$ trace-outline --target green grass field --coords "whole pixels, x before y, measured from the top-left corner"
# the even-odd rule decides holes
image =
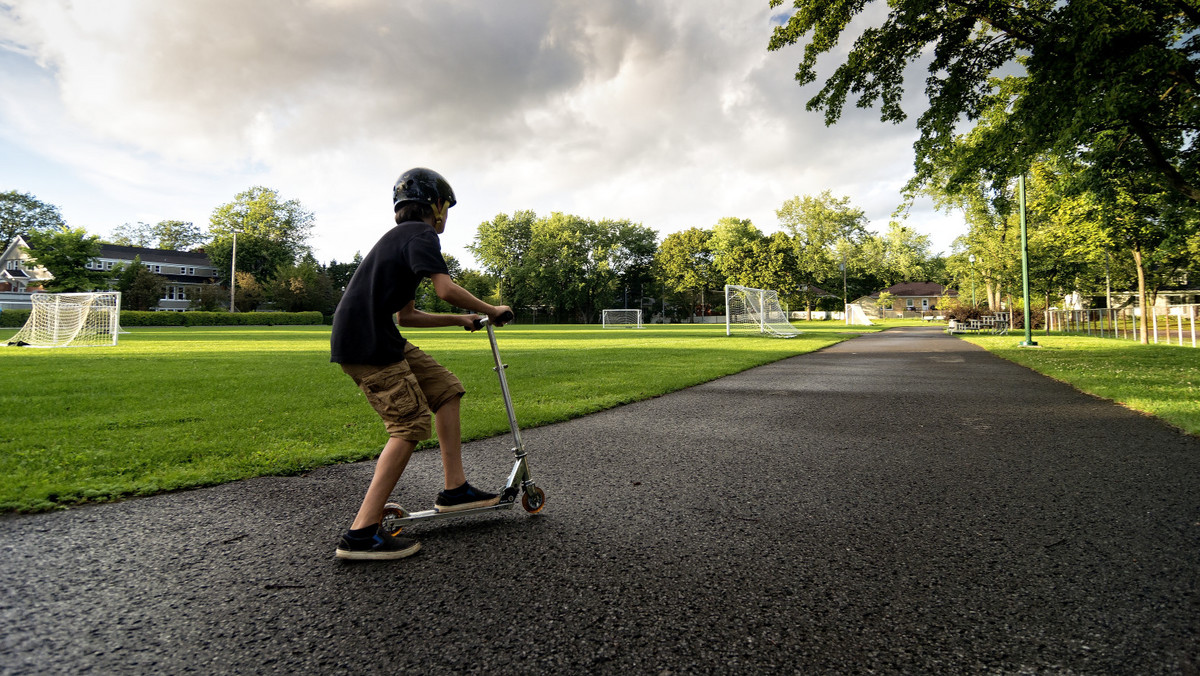
[[[0,428],[0,511],[32,511],[212,484],[260,475],[296,473],[322,465],[374,457],[386,439],[381,422],[349,378],[328,361],[329,328],[318,327],[132,328],[115,347],[54,349],[0,348],[0,367],[6,386],[0,400],[6,413]],[[596,326],[510,326],[497,329],[497,340],[506,363],[518,420],[523,428],[550,423],[673,391],[794,355],[816,350],[873,328],[848,327],[837,322],[803,323],[805,334],[789,340],[724,336],[724,325],[678,325],[606,330]],[[509,431],[486,334],[442,329],[405,331],[405,335],[460,376],[469,392],[463,403],[463,435],[468,441]],[[0,341],[16,332],[0,331]]]
[[[1133,409],[1156,416],[1192,435],[1200,435],[1200,349],[1188,346],[1144,345],[1128,340],[1095,337],[1033,334],[1037,348],[1017,347],[1024,337],[1020,332],[1003,336],[963,336],[965,340],[982,347],[999,356],[1071,385],[1082,391],[1114,401]]]

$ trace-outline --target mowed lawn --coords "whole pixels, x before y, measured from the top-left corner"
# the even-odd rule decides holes
[[[329,327],[164,327],[128,329],[115,347],[48,349],[0,347],[0,368],[5,386],[0,396],[0,511],[32,511],[218,483],[260,475],[296,473],[322,465],[373,458],[386,439],[381,423],[352,381],[328,360]],[[597,326],[510,325],[495,330],[522,428],[554,422],[680,389],[787,357],[819,349],[876,327],[848,327],[838,322],[798,322],[804,333],[791,340],[724,335],[724,325],[677,325],[607,330]],[[406,330],[404,334],[460,376],[469,392],[463,403],[463,432],[465,441],[507,433],[508,427],[486,333],[448,329]],[[0,331],[1,342],[16,330]]]
[[[1192,435],[1200,435],[1200,347],[1160,344],[1143,345],[1131,340],[1034,332],[1032,337],[1037,347],[1027,348],[1019,347],[1024,334],[1016,332],[1005,336],[962,336],[966,340],[980,346],[999,356],[1071,385],[1084,392],[1117,402],[1129,408],[1156,416]]]

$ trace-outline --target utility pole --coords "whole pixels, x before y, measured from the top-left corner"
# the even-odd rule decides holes
[[[234,301],[235,296],[236,274],[236,238],[237,232],[236,229],[233,233],[233,241],[231,263],[230,292],[229,311],[232,313],[236,311]]]

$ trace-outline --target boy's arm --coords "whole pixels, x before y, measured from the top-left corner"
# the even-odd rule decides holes
[[[493,306],[477,298],[457,284],[446,274],[438,273],[431,276],[435,291],[439,298],[458,307],[487,315],[491,321],[496,321],[501,314],[511,309],[507,306]],[[475,330],[474,321],[476,315],[442,314],[431,314],[416,309],[412,301],[397,314],[400,325],[408,327],[433,327],[462,326],[470,330]]]
[[[460,308],[487,315],[492,322],[496,321],[501,314],[511,309],[507,306],[495,306],[478,299],[471,293],[454,282],[448,274],[437,273],[430,276],[436,294],[440,299]]]

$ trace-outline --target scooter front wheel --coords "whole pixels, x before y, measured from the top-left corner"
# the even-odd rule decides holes
[[[528,489],[523,493],[522,500],[522,507],[531,514],[535,514],[541,511],[545,505],[545,493],[539,488],[535,486]]]

